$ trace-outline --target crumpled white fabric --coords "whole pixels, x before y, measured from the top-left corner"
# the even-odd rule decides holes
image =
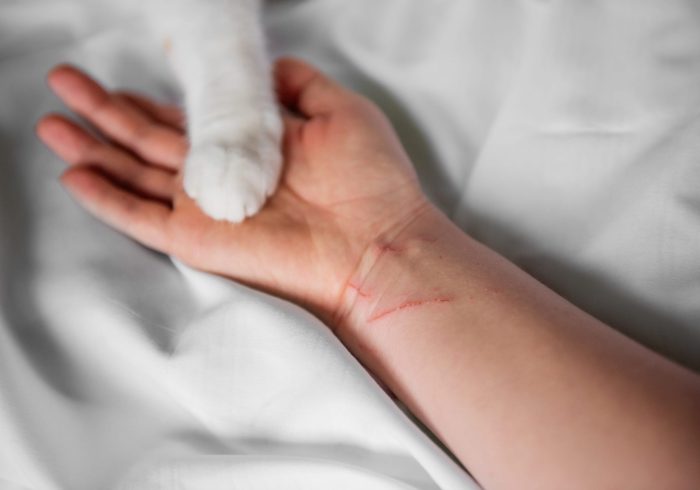
[[[218,278],[195,272],[147,250],[89,217],[64,193],[56,181],[63,165],[34,138],[32,128],[41,113],[61,108],[42,83],[47,70],[58,61],[73,61],[109,84],[172,99],[177,96],[169,68],[138,18],[110,0],[3,0],[0,11],[0,489],[278,489],[282,488],[445,489],[476,488],[469,476],[391,400],[319,321],[295,306]],[[348,85],[374,98],[393,120],[417,167],[426,191],[459,225],[583,308],[636,339],[693,368],[700,369],[700,8],[694,2],[679,0],[433,0],[289,0],[271,2],[266,11],[272,51],[306,57]]]

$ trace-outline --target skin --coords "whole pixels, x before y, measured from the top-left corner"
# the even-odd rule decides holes
[[[180,171],[187,149],[179,110],[130,94],[108,92],[75,68],[58,67],[49,74],[49,85],[70,108],[93,124],[106,138],[100,142],[64,116],[47,115],[36,129],[41,139],[69,165],[60,181],[79,203],[102,220],[144,244],[207,271],[235,279],[304,305],[324,320],[344,344],[445,443],[485,488],[640,488],[691,489],[700,478],[700,377],[621,335],[569,303],[501,257],[461,232],[423,196],[410,162],[385,118],[369,101],[344,89],[304,62],[286,59],[276,65],[277,92],[285,113],[284,172],[279,189],[259,214],[241,224],[220,223],[207,218],[182,191]]]
[[[155,249],[175,256],[193,267],[230,277],[300,303],[329,321],[345,282],[371,238],[398,224],[426,204],[409,161],[387,121],[371,103],[319,76],[309,67],[289,60],[277,64],[278,94],[286,107],[284,148],[285,168],[278,190],[256,217],[236,225],[209,219],[183,191],[180,172],[188,147],[182,128],[183,117],[177,108],[159,105],[134,94],[110,93],[71,66],[56,67],[47,78],[51,88],[76,113],[89,121],[114,144],[99,141],[62,116],[50,115],[38,122],[38,136],[70,166],[60,180],[84,207],[111,225]]]

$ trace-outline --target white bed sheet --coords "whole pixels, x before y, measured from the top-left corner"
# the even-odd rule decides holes
[[[108,0],[1,0],[0,5],[0,488],[17,489],[277,489],[281,488],[452,489],[475,487],[468,475],[386,396],[357,362],[317,320],[292,305],[226,281],[191,271],[130,241],[87,216],[56,183],[62,164],[38,143],[31,128],[42,113],[61,108],[43,84],[45,72],[56,62],[69,61],[84,67],[111,86],[127,87],[172,100],[176,94],[169,70],[139,20]],[[289,0],[272,2],[267,11],[272,51],[306,57],[350,86],[374,98],[391,117],[416,164],[427,192],[458,224],[591,313],[646,344],[695,369],[700,369],[700,11],[696,2],[678,0],[550,1],[538,0]]]

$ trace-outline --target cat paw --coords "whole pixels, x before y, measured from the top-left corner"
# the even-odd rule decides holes
[[[224,143],[220,142],[196,145],[191,150],[186,163],[184,175],[184,189],[206,214],[215,219],[238,223],[257,213],[262,207],[269,196],[274,192],[278,182],[282,163],[279,138],[269,136],[256,142],[232,143]]]

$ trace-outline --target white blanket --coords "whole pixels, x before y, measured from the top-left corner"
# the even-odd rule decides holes
[[[0,489],[397,489],[476,488],[469,476],[393,402],[319,321],[292,305],[223,280],[191,271],[147,250],[92,219],[72,201],[56,182],[63,165],[37,142],[32,127],[41,114],[61,107],[44,85],[45,72],[55,63],[68,60],[85,68],[112,87],[127,87],[172,100],[177,93],[159,48],[136,17],[120,10],[116,0],[1,0],[0,5]],[[306,0],[272,1],[267,12],[272,51],[305,57],[350,86],[374,98],[391,117],[416,164],[427,192],[458,224],[591,313],[659,351],[697,369],[700,365],[700,10],[695,2],[679,0]]]

